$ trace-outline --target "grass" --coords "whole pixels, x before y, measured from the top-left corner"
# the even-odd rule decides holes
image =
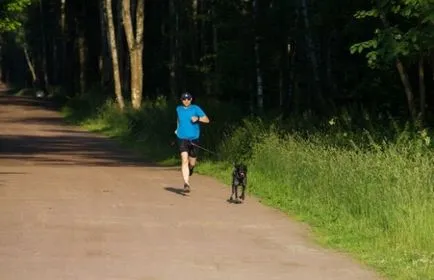
[[[297,213],[301,219],[314,226],[324,244],[351,252],[362,260],[388,275],[393,279],[432,279],[434,275],[434,244],[431,238],[434,221],[433,211],[434,209],[431,171],[433,166],[430,158],[421,156],[410,160],[393,148],[388,148],[383,152],[361,152],[321,147],[308,142],[291,138],[283,140],[275,136],[268,136],[266,141],[257,145],[250,165],[257,176],[253,176],[252,192],[263,198],[272,206],[276,206],[288,213]],[[263,178],[278,178],[267,182]]]
[[[235,123],[231,120],[238,120],[235,107],[230,113],[223,114],[219,103],[204,103],[202,104],[213,122],[203,128],[202,145],[219,153],[219,159],[203,153],[197,169],[199,173],[210,175],[229,185],[231,162],[244,161],[249,165],[249,181],[248,192],[260,198],[263,203],[276,208],[301,221],[308,223],[312,228],[318,241],[323,245],[344,251],[374,268],[389,279],[434,279],[434,221],[433,154],[429,135],[426,131],[414,132],[406,127],[400,128],[392,121],[385,128],[374,127],[372,119],[365,118],[367,123],[355,126],[347,115],[334,119],[313,130],[296,129],[292,131],[284,127],[294,127],[309,123],[308,119],[293,120],[284,124],[248,118]],[[123,114],[119,113],[111,102],[103,103],[99,107],[81,100],[72,102],[63,111],[67,120],[118,139],[124,145],[161,164],[179,164],[175,146],[171,145],[175,123],[174,104],[160,99],[154,102],[146,101],[143,110],[136,112],[129,110]],[[100,110],[92,110],[96,106]]]

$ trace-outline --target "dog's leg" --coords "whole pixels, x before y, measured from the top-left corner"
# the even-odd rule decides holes
[[[245,191],[246,185],[244,184],[242,184],[242,192],[240,198],[242,200],[246,199],[245,198]]]
[[[233,182],[232,184],[232,190],[231,195],[229,199],[231,202],[233,199],[234,192],[235,190],[235,186]]]
[[[243,201],[245,198],[245,191],[247,184],[247,177],[244,177],[242,183],[241,182],[242,188],[242,193],[240,197]]]

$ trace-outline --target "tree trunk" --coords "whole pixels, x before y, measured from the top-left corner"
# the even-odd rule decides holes
[[[254,21],[256,26],[255,30],[254,51],[255,56],[256,78],[256,108],[259,114],[262,114],[263,110],[263,78],[262,74],[260,54],[259,50],[260,44],[260,37],[258,29],[259,23],[259,17],[258,17],[260,10],[258,6],[258,1],[260,0],[253,0],[253,11]]]
[[[175,99],[178,97],[178,62],[177,55],[178,43],[177,36],[178,26],[177,28],[178,22],[178,13],[176,7],[175,0],[169,0],[169,18],[171,19],[170,28],[171,32],[170,33],[170,70],[169,68],[170,74],[170,89],[172,97]]]
[[[79,74],[78,78],[79,90],[80,93],[83,94],[87,91],[87,68],[88,64],[87,59],[88,50],[86,38],[85,33],[86,27],[85,22],[87,11],[86,5],[81,5],[77,12],[76,19],[76,28],[78,36],[77,41],[78,60]]]
[[[100,2],[100,17],[101,39],[101,48],[99,58],[99,64],[100,82],[101,90],[105,88],[106,84],[109,80],[108,69],[109,62],[107,56],[111,55],[108,52],[107,46],[108,42],[107,37],[108,32],[106,26],[105,20],[104,5],[103,1]]]
[[[431,63],[432,77],[433,82],[434,80],[434,51],[431,55]]]
[[[129,53],[131,76],[131,90],[132,106],[135,110],[141,108],[143,85],[143,64],[142,60],[143,48],[144,14],[144,0],[137,0],[135,20],[136,25],[134,29],[133,24],[133,20],[131,14],[131,4],[130,0],[123,0],[122,10],[123,22]]]
[[[205,1],[207,0],[199,0],[198,9],[199,9],[198,13],[201,15],[201,19],[198,23],[198,40],[199,44],[198,49],[199,58],[201,58],[205,56],[206,52],[206,39],[205,34],[206,30],[207,22],[204,18],[207,7]]]
[[[417,118],[417,117],[416,109],[414,103],[414,97],[410,82],[409,81],[408,76],[403,65],[403,64],[399,58],[397,58],[395,62],[398,71],[406,94],[409,110],[411,116],[414,122]]]
[[[176,47],[177,57],[177,79],[178,89],[182,91],[186,91],[187,90],[185,80],[185,72],[184,61],[183,48],[184,38],[181,34],[183,30],[183,25],[182,25],[184,17],[183,14],[183,2],[178,0],[178,11],[182,11],[181,12],[177,12],[176,23],[176,41],[177,49]]]
[[[112,65],[115,93],[118,105],[121,111],[125,108],[124,100],[122,94],[121,82],[120,77],[119,69],[118,56],[116,40],[114,23],[112,9],[112,0],[104,0],[105,19],[107,23],[108,39],[111,57],[112,59]]]
[[[336,35],[336,31],[334,28],[329,35],[328,43],[326,49],[327,49],[326,62],[326,70],[327,82],[329,90],[331,94],[332,95],[336,94],[337,90],[337,86],[332,72],[333,68],[333,55],[332,57],[334,45],[333,44],[333,40],[335,39]]]
[[[27,65],[28,65],[30,73],[31,73],[32,79],[32,85],[35,86],[37,81],[37,76],[34,65],[33,65],[32,61],[28,52],[27,46],[25,45],[24,44],[23,49],[24,53]]]
[[[124,42],[124,30],[122,20],[123,7],[123,3],[121,0],[117,0],[116,3],[117,18],[115,27],[117,44],[118,48],[118,60],[120,72],[120,78],[122,82],[123,86],[123,91],[130,91],[130,71],[128,59],[124,57],[129,55],[126,54],[126,50]]]
[[[398,56],[395,60],[395,65],[400,76],[402,84],[403,84],[407,99],[408,107],[411,117],[414,122],[417,118],[417,114],[416,109],[414,102],[414,96],[408,76],[403,64],[401,60],[400,60]],[[385,28],[389,28],[391,26],[390,25],[385,15],[381,5],[380,0],[376,0],[376,3],[380,18]]]
[[[72,63],[69,62],[68,57],[69,50],[68,49],[68,44],[70,40],[72,40],[69,36],[69,25],[68,25],[71,16],[67,14],[67,10],[69,10],[71,6],[71,1],[64,0],[60,0],[61,2],[61,8],[60,6],[61,12],[60,22],[61,30],[61,36],[62,44],[61,42],[60,62],[62,69],[60,76],[62,86],[71,90],[74,88],[70,86],[70,81],[72,74]]]
[[[53,84],[58,84],[59,80],[59,75],[61,71],[61,64],[57,60],[59,52],[58,47],[59,42],[58,41],[54,36],[52,39],[52,47],[53,49],[51,53],[52,56],[51,61],[51,65],[52,73],[51,80]]]
[[[56,50],[53,54],[53,59],[54,68],[53,66],[55,78],[53,78],[56,84],[62,84],[64,79],[65,73],[64,75],[63,67],[65,67],[66,55],[66,45],[67,41],[66,34],[66,0],[59,0],[60,4],[60,19],[59,21],[60,33],[58,37],[54,39],[56,48]]]
[[[49,86],[49,82],[47,68],[47,58],[46,43],[46,39],[44,23],[44,16],[43,9],[42,0],[39,0],[40,18],[41,16],[40,24],[42,39],[41,37],[42,51],[42,62],[43,80],[44,82],[43,87],[45,91],[47,91]]]
[[[289,41],[288,42],[287,34],[285,34],[285,36],[280,39],[282,39],[280,45],[281,45],[280,56],[279,87],[279,106],[280,110],[284,110],[286,96],[289,85],[289,66],[291,54],[291,45]]]
[[[216,96],[220,95],[221,92],[220,87],[220,74],[221,72],[219,58],[219,45],[218,28],[216,23],[213,23],[212,26],[212,43],[214,58],[214,71],[213,75],[212,82],[209,83],[210,87],[209,88],[208,95],[212,94],[212,90]]]
[[[255,47],[254,45],[255,50],[255,54],[256,74],[256,85],[257,89],[256,94],[256,103],[257,109],[260,114],[263,112],[263,80],[262,75],[260,58],[259,51],[259,39],[257,36],[255,39]]]
[[[60,23],[62,34],[63,35],[65,34],[66,28],[66,0],[60,0],[61,4],[61,9],[60,7],[61,12],[60,19]]]
[[[296,42],[292,40],[291,39],[290,43],[289,74],[288,85],[285,104],[286,109],[285,111],[285,115],[289,115],[291,112],[296,110],[295,106],[293,104],[296,97],[296,90],[295,90],[297,85],[296,76]]]
[[[86,90],[86,74],[85,76],[86,70],[86,48],[85,41],[84,32],[80,27],[78,23],[77,25],[77,29],[79,33],[78,44],[78,48],[79,68],[79,78],[80,94],[84,94]]]
[[[190,27],[192,35],[191,37],[192,39],[191,56],[193,65],[198,65],[197,55],[198,43],[197,37],[198,31],[198,0],[192,0],[192,8],[191,6],[192,12],[191,27]]]
[[[314,80],[314,88],[319,101],[322,106],[326,105],[325,104],[321,85],[321,81],[319,71],[319,66],[314,44],[313,39],[312,33],[310,25],[310,20],[308,12],[308,8],[306,0],[301,0],[301,14],[303,18],[304,25],[306,29],[304,33],[306,44],[306,51],[312,68],[312,72]]]
[[[422,55],[421,54],[419,61],[418,67],[419,77],[419,83],[420,103],[420,120],[423,122],[425,119],[426,105],[426,93],[425,80],[424,63],[424,59]]]
[[[3,77],[3,56],[2,47],[0,43],[0,85],[2,84],[4,80]],[[0,34],[0,42],[1,44],[1,39],[2,39]]]

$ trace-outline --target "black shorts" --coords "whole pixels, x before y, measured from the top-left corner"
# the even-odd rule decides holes
[[[199,143],[200,142],[196,139],[197,140],[190,140],[178,139],[179,150],[181,154],[183,152],[188,152],[189,157],[196,158],[198,153],[198,149],[194,144],[198,145]]]

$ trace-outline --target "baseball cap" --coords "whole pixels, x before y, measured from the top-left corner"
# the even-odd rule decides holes
[[[188,92],[186,92],[181,95],[181,99],[192,99],[192,95]]]

